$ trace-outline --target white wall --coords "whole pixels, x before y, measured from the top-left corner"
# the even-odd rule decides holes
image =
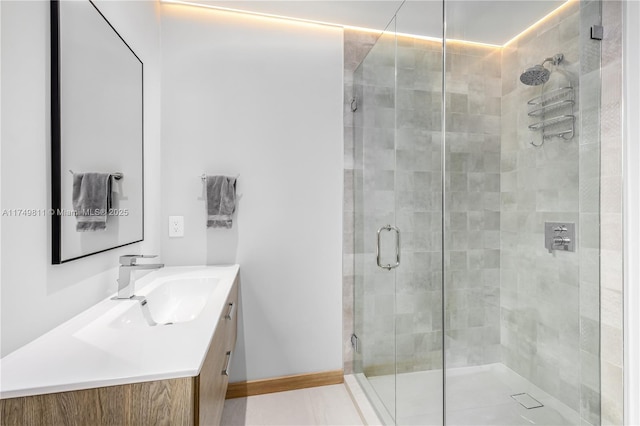
[[[2,134],[2,103],[0,100],[0,191],[2,187],[2,146],[1,142]],[[2,305],[2,260],[2,244],[0,243],[0,308]],[[2,17],[2,2],[0,2],[0,58],[2,58],[2,33],[1,29]],[[0,62],[0,99],[2,99],[2,85],[1,78],[2,72],[1,59]],[[0,220],[0,242],[2,241],[2,220]],[[3,355],[2,350],[1,334],[0,337],[0,357]],[[3,208],[3,203],[1,195],[0,198],[0,213]],[[1,327],[2,321],[0,316],[0,333],[2,332]]]
[[[632,425],[640,424],[640,366],[640,262],[640,192],[640,118],[640,83],[638,79],[640,72],[640,29],[637,24],[640,20],[640,1],[630,0],[624,3],[626,8],[623,13],[626,18],[624,23],[623,42],[625,101],[625,149],[624,153],[625,183],[625,255],[624,259],[625,267],[625,323],[624,327],[625,333],[625,424]]]
[[[339,29],[166,4],[162,6],[163,79],[162,86],[163,209],[163,255],[166,263],[176,265],[238,262],[241,267],[241,311],[238,345],[233,362],[231,382],[342,368],[341,341],[342,115],[342,33]],[[239,175],[237,187],[240,198],[232,230],[206,230],[201,173]],[[185,237],[168,239],[166,228],[169,214],[185,216]]]
[[[158,237],[160,200],[160,70],[159,21],[156,2],[125,2],[100,0],[97,5],[145,64],[145,242],[56,266],[51,265],[51,229],[49,217],[2,217],[1,266],[1,352],[4,356],[87,308],[114,291],[116,287],[117,256],[127,253],[160,253],[160,241]],[[2,1],[1,28],[1,122],[1,204],[3,209],[45,209],[50,207],[50,33],[48,1]]]

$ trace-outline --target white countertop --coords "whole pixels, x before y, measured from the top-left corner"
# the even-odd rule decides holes
[[[104,300],[28,344],[0,359],[0,399],[9,398],[175,378],[198,376],[228,295],[239,270],[239,265],[223,266],[167,267],[148,274],[136,282],[136,295],[144,295],[163,282],[177,278],[218,278],[219,282],[201,313],[198,317],[190,321],[167,326],[127,329],[108,327],[109,320],[121,314],[139,301],[135,300]]]

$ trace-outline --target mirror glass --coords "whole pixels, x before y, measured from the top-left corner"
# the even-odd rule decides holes
[[[143,64],[126,42],[91,1],[51,1],[52,47],[52,195],[52,260],[54,265],[143,240]],[[101,177],[91,180],[87,173],[101,173]],[[105,198],[110,196],[109,205],[105,204]],[[86,225],[94,220],[101,223],[97,226],[93,223]],[[112,176],[104,178],[106,172]]]

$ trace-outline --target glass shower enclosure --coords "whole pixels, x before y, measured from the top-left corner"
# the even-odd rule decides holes
[[[601,24],[600,1],[512,2],[447,1],[441,2],[403,2],[354,74],[353,142],[354,174],[354,330],[357,342],[353,365],[359,383],[384,423],[433,425],[452,424],[599,424],[599,182],[600,42],[591,38],[591,26]],[[488,22],[510,22],[499,29]]]

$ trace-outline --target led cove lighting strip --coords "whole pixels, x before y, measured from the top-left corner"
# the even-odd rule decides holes
[[[338,24],[300,18],[296,18],[273,14],[236,9],[219,6],[215,6],[180,0],[160,0],[161,3],[184,5],[216,10],[249,15],[260,17],[283,20],[298,22],[302,23],[341,28],[346,27]],[[376,31],[379,33],[382,31]]]
[[[333,23],[309,19],[291,17],[280,15],[229,8],[220,6],[216,6],[181,0],[158,0],[162,3],[191,6],[233,13],[243,14],[271,19],[285,20],[307,24],[325,26],[336,28],[347,29],[378,34],[382,34],[386,31],[367,28]],[[563,4],[546,15],[502,45],[455,39],[446,39],[447,43],[456,43],[493,48],[503,48],[557,13],[571,3],[578,0],[566,0]],[[424,40],[429,41],[442,42],[441,38],[426,36],[397,32],[390,32],[398,36]]]
[[[538,26],[542,23],[558,13],[566,7],[571,3],[579,0],[566,0],[563,4],[549,13],[521,32],[508,41],[500,47],[505,47],[519,38],[526,33]]]

